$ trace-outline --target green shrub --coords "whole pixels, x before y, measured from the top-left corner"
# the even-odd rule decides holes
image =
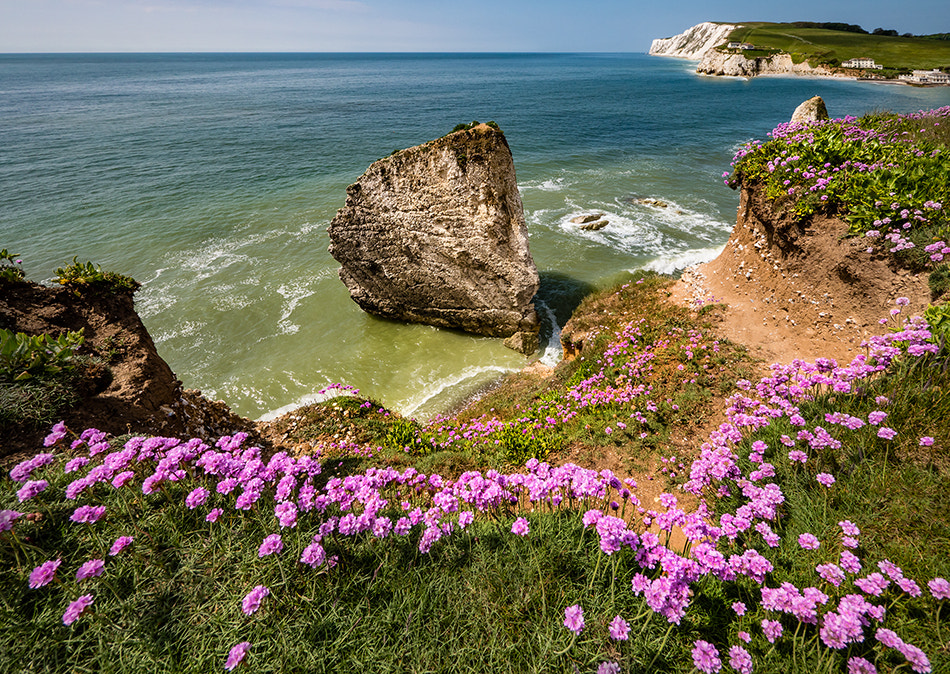
[[[500,456],[504,462],[513,466],[522,466],[531,459],[545,460],[552,451],[560,448],[559,438],[554,434],[536,430],[531,426],[516,421],[512,421],[504,426],[498,437],[499,443]]]
[[[24,282],[25,274],[22,269],[17,266],[21,262],[16,254],[10,252],[5,248],[0,251],[0,285],[4,284]]]
[[[21,381],[54,374],[71,366],[77,350],[84,343],[84,331],[68,332],[56,337],[49,335],[40,335],[32,336],[0,329],[0,380]]]
[[[413,421],[402,418],[397,418],[391,424],[385,439],[385,446],[397,450],[416,447],[418,435],[418,425]]]
[[[77,261],[78,256],[74,256],[72,263],[55,270],[56,276],[55,280],[62,285],[76,290],[89,289],[99,289],[114,292],[135,292],[142,285],[130,277],[113,272],[103,271],[100,266],[88,261],[84,264]]]

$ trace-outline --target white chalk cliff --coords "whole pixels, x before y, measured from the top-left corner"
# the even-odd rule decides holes
[[[669,56],[687,59],[700,60],[706,52],[726,42],[730,33],[741,26],[731,24],[704,22],[691,27],[683,33],[669,38],[661,38],[653,40],[649,53],[651,55]]]

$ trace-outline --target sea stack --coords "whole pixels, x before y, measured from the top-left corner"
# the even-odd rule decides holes
[[[391,319],[457,329],[485,336],[508,337],[524,332],[523,339],[512,342],[537,347],[538,320],[532,300],[539,287],[538,272],[528,247],[528,236],[510,148],[503,133],[494,125],[478,124],[416,147],[399,151],[372,164],[355,184],[348,186],[346,201],[329,225],[330,254],[342,265],[339,274],[354,300],[365,312]]]
[[[801,103],[794,111],[790,121],[791,124],[804,124],[816,121],[820,121],[829,119],[829,117],[826,106],[823,100],[820,96],[815,96]]]

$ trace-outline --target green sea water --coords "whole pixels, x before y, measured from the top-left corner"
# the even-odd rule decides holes
[[[343,382],[401,412],[422,418],[447,409],[500,375],[526,365],[525,358],[504,348],[499,340],[373,318],[358,309],[337,276],[338,265],[328,254],[327,224],[345,200],[345,190],[375,159],[445,134],[460,122],[495,120],[505,132],[513,154],[534,256],[543,280],[537,301],[550,344],[541,357],[551,364],[558,359],[557,332],[582,294],[641,267],[671,272],[716,255],[734,224],[738,196],[720,179],[737,147],[787,120],[798,103],[816,94],[823,96],[833,117],[882,109],[905,112],[949,104],[950,90],[788,77],[746,80],[698,77],[689,62],[630,54],[581,55],[539,54],[335,54],[164,55],[0,55],[0,245],[20,254],[30,279],[43,280],[75,255],[142,281],[135,303],[162,356],[184,383],[254,419],[307,402],[329,383]],[[612,224],[599,232],[582,232],[570,219],[589,212],[604,212]],[[664,201],[666,209],[636,201],[644,197]]]

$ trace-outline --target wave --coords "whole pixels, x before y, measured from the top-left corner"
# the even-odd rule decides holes
[[[494,365],[470,366],[456,373],[440,379],[425,386],[417,393],[406,400],[393,405],[403,416],[412,417],[418,414],[426,405],[442,395],[452,392],[454,398],[462,398],[466,392],[470,393],[479,387],[500,376],[517,371],[517,368]],[[444,410],[451,405],[441,405],[440,409]]]
[[[663,256],[653,259],[641,268],[643,269],[660,273],[674,275],[693,265],[704,263],[716,258],[723,250],[724,246],[710,248],[696,249],[667,256]]]

